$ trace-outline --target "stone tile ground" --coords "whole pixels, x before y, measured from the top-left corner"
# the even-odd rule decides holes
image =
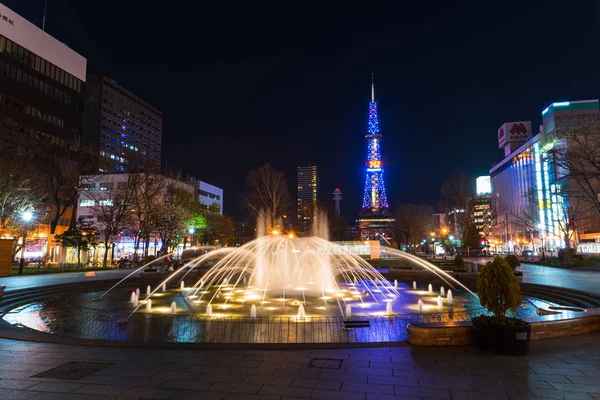
[[[523,357],[498,356],[469,347],[418,348],[408,346],[385,348],[314,350],[205,350],[129,349],[105,347],[87,347],[0,340],[0,399],[29,399],[92,400],[121,399],[270,400],[299,399],[386,400],[409,399],[498,399],[511,400],[534,399],[571,399],[600,400],[600,333],[534,342],[528,355]],[[112,363],[108,367],[77,380],[65,380],[33,377],[38,374],[69,362]],[[328,362],[320,360],[311,364],[313,358],[341,360]]]

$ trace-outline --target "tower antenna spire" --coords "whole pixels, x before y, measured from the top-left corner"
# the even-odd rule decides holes
[[[372,82],[371,93],[372,101],[375,101],[375,96],[374,92],[375,94],[374,87],[374,73],[372,73]]]
[[[44,12],[42,24],[42,30],[45,31],[46,18],[47,8],[47,0],[45,0],[44,7]]]

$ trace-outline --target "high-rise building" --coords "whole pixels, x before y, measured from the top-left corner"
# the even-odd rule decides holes
[[[579,127],[597,124],[600,120],[600,112],[598,99],[581,101],[553,103],[542,111],[543,122],[537,135],[531,135],[530,123],[505,123],[498,132],[499,146],[505,149],[505,158],[490,169],[492,188],[491,204],[493,217],[492,232],[496,242],[496,246],[508,251],[519,251],[525,249],[555,251],[565,246],[565,230],[578,231],[570,240],[579,239],[579,250],[586,252],[600,252],[600,246],[595,242],[595,238],[600,236],[600,218],[594,213],[579,217],[577,226],[571,219],[571,202],[570,193],[562,190],[569,185],[569,178],[555,161],[553,149],[569,148],[573,136],[557,134],[561,128]],[[513,138],[507,132],[522,136]],[[511,147],[507,148],[512,139],[513,143]],[[584,243],[589,239],[590,243]]]
[[[490,176],[481,176],[476,179],[476,195],[469,199],[469,209],[470,217],[481,237],[488,238],[491,234],[492,215],[491,208],[491,181]]]
[[[389,242],[393,235],[392,227],[394,219],[390,217],[384,179],[384,163],[382,159],[381,148],[382,135],[380,133],[377,108],[377,103],[375,99],[374,79],[372,74],[371,97],[369,108],[368,129],[365,138],[367,143],[366,164],[366,174],[361,214],[358,222],[361,240],[380,240],[385,242]]]
[[[70,199],[72,194],[63,189],[77,186],[82,125],[83,93],[85,89],[86,71],[86,59],[63,43],[43,31],[4,5],[0,4],[0,157],[6,160],[13,158],[25,160],[39,171],[44,182],[48,182],[48,216],[36,221],[40,227],[32,241],[26,244],[25,258],[49,256],[48,262],[52,262],[59,249],[53,242],[53,235],[61,233],[69,227],[73,211]]]
[[[298,233],[302,234],[310,232],[313,225],[317,219],[318,178],[317,167],[313,165],[306,166],[298,166],[297,171],[297,225]]]
[[[118,173],[129,172],[158,172],[161,168],[163,124],[163,116],[162,112],[131,92],[119,85],[113,80],[101,75],[89,75],[85,95],[84,126],[83,124],[84,139],[97,153],[97,163],[93,167],[96,172]]]

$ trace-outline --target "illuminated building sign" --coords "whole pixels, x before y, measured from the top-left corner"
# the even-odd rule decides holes
[[[381,168],[381,161],[379,160],[373,160],[368,162],[368,167],[371,168]]]
[[[476,193],[479,195],[486,194],[490,194],[491,192],[491,183],[490,176],[481,176],[476,179]]]

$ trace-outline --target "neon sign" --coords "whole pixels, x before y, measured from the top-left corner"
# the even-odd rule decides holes
[[[368,162],[368,168],[381,168],[381,161],[379,160],[373,160]]]

